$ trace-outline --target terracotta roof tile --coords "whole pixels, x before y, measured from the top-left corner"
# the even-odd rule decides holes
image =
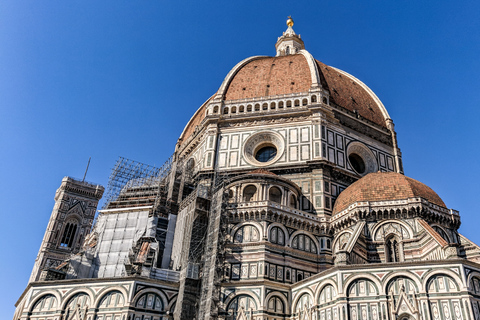
[[[348,77],[340,73],[334,68],[328,66],[319,61],[316,60],[318,66],[321,79],[322,87],[326,89],[330,92],[330,100],[336,104],[353,112],[356,110],[362,117],[386,128],[385,120],[382,113],[373,97],[359,84]]]
[[[395,172],[379,172],[375,173],[371,173],[362,178],[351,185],[340,194],[337,199],[333,210],[333,214],[339,213],[355,202],[368,201],[400,200],[418,197],[424,198],[430,202],[442,207],[446,208],[446,206],[440,197],[429,187],[418,181]]]
[[[307,93],[311,87],[312,82],[310,70],[306,59],[303,54],[284,56],[259,58],[246,63],[233,77],[226,89],[224,99],[228,101],[249,98],[256,98],[294,93]],[[330,101],[352,112],[357,111],[360,116],[381,126],[386,127],[385,119],[377,103],[369,93],[358,83],[347,76],[340,73],[337,69],[330,67],[316,60],[322,87],[330,92]],[[182,135],[182,140],[185,142],[205,117],[205,103],[187,125]]]
[[[276,57],[268,57],[251,61],[241,68],[233,78],[228,87],[225,94],[225,100],[232,100],[270,96],[274,95],[305,92],[308,92],[311,86],[311,76],[309,68],[305,57],[301,54]]]

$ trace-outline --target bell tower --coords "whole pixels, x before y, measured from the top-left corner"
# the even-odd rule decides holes
[[[72,254],[79,252],[85,238],[90,232],[95,215],[98,203],[102,196],[104,191],[104,187],[73,179],[69,177],[65,177],[55,195],[55,204],[38,254],[35,262],[29,282],[44,280],[49,280],[48,270],[54,270],[66,259]]]

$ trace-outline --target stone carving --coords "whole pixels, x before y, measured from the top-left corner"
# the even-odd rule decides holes
[[[310,119],[310,116],[301,116],[299,117],[290,117],[274,118],[258,120],[248,121],[234,122],[222,123],[221,126],[224,127],[237,127],[256,126],[260,126],[270,124],[285,123],[289,123],[293,121],[306,121]]]
[[[393,234],[397,236],[401,239],[409,239],[409,234],[407,230],[401,224],[392,222],[394,223],[389,223],[381,226],[381,227],[376,230],[375,239],[376,241],[380,241],[384,239],[389,235]]]

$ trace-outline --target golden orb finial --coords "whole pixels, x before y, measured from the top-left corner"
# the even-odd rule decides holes
[[[294,24],[294,22],[292,18],[290,17],[292,16],[288,16],[287,22],[286,23],[288,27],[292,27]]]

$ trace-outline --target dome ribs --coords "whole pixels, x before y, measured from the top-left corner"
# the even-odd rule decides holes
[[[301,53],[295,55],[263,58],[249,62],[237,72],[230,83],[226,91],[225,100],[235,100],[277,95],[292,93],[308,92],[312,84],[310,72],[307,61]]]
[[[330,92],[330,101],[350,111],[358,114],[368,120],[383,127],[386,127],[385,120],[375,101],[368,92],[353,80],[348,77],[341,74],[335,68],[329,67],[316,59],[316,61],[319,70],[322,87]]]

